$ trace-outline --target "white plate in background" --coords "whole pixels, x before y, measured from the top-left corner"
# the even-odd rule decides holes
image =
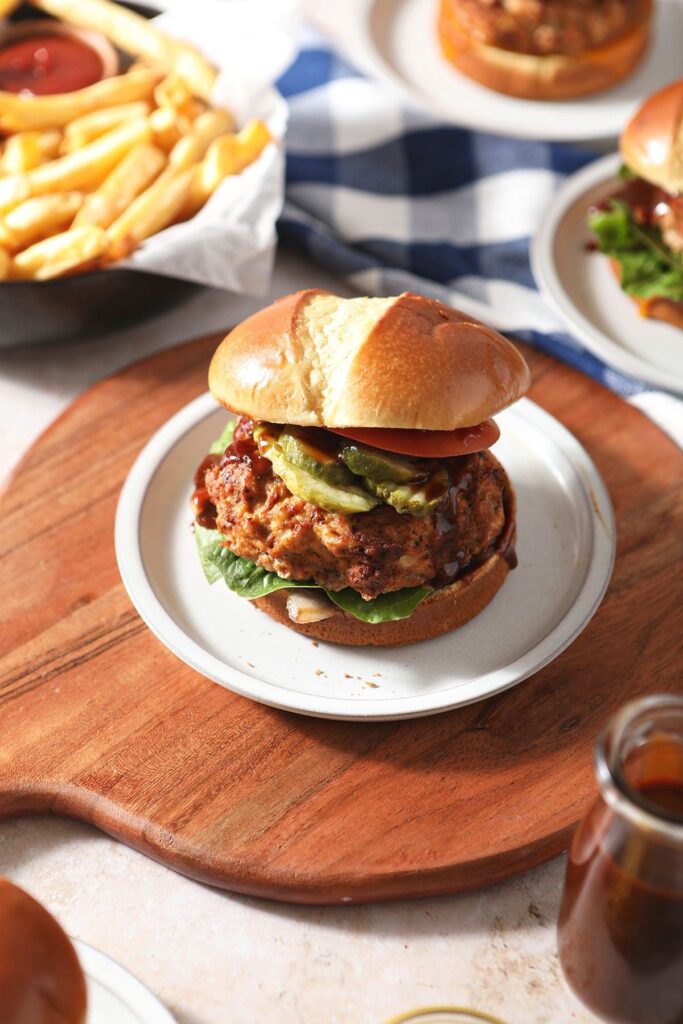
[[[219,582],[208,586],[195,549],[189,500],[195,470],[226,423],[226,414],[207,393],[183,408],[154,435],[135,462],[121,492],[116,519],[116,552],[121,576],[135,607],[152,631],[176,655],[206,677],[248,697],[279,708],[321,717],[360,720],[412,718],[450,709],[485,698],[522,681],[558,655],[584,629],[602,599],[611,574],[615,545],[615,523],[604,483],[583,448],[561,424],[527,399],[497,417],[503,435],[494,448],[518,491],[518,568],[510,574],[489,607],[463,628],[422,643],[398,648],[347,647],[313,641],[279,624]]]
[[[114,960],[80,940],[72,940],[86,977],[88,993],[88,1007],[87,1024],[175,1024],[173,1017],[144,985]]]
[[[514,98],[488,89],[463,75],[443,57],[435,31],[439,0],[343,0],[305,0],[304,9],[309,20],[340,46],[349,60],[368,74],[398,88],[403,96],[438,118],[465,127],[513,136],[552,141],[591,140],[615,138],[645,97],[681,75],[681,41],[683,37],[683,3],[679,0],[658,0],[653,15],[653,36],[642,62],[631,76],[613,88],[583,97],[560,101],[537,101]]]
[[[622,291],[606,257],[601,253],[588,251],[586,246],[592,236],[585,219],[589,208],[616,191],[620,183],[616,174],[621,162],[619,154],[613,154],[588,165],[567,179],[556,194],[550,207],[544,214],[530,250],[532,271],[540,291],[565,322],[569,330],[600,358],[617,369],[655,386],[683,393],[683,332],[672,325],[640,316],[636,304]]]

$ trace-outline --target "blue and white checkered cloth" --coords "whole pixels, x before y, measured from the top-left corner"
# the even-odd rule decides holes
[[[389,295],[410,290],[443,300],[587,373],[641,409],[683,447],[683,402],[674,395],[659,391],[606,365],[567,333],[536,290],[529,263],[529,240],[561,179],[596,157],[573,147],[484,134],[441,124],[425,113],[407,106],[388,89],[359,74],[321,36],[306,30],[297,59],[278,84],[289,103],[286,204],[279,225],[280,239],[342,275],[360,294]]]

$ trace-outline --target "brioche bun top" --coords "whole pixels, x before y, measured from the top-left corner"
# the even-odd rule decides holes
[[[648,98],[628,123],[621,137],[620,150],[625,163],[640,177],[672,193],[683,190],[683,78],[667,86]]]
[[[341,298],[320,290],[304,290],[285,297],[247,319],[225,338],[213,356],[209,372],[209,387],[214,397],[229,409],[257,420],[333,428],[364,427],[445,430],[474,426],[497,413],[523,395],[530,383],[529,369],[519,351],[499,333],[476,320],[440,302],[410,293],[390,298]]]
[[[23,890],[0,877],[0,1018],[3,1024],[24,1024],[28,1021],[39,1021],[43,1024],[85,1024],[87,996],[84,976],[73,946],[65,933],[49,912]]]

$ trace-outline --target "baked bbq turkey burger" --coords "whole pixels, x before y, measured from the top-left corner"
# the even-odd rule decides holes
[[[277,620],[311,637],[343,644],[398,645],[428,639],[463,625],[490,603],[514,563],[515,497],[504,469],[488,449],[500,435],[491,417],[520,397],[530,385],[527,364],[513,345],[496,331],[442,303],[409,293],[390,298],[343,298],[315,289],[289,295],[244,321],[223,340],[210,363],[209,388],[217,401],[239,414],[197,469],[193,502],[198,552],[209,583],[223,578],[228,586]]]
[[[669,85],[649,98],[630,121],[621,137],[620,148],[624,163],[619,174],[624,183],[614,194],[589,213],[588,223],[595,236],[596,247],[609,257],[622,288],[637,304],[642,316],[666,321],[683,329],[683,79]]]
[[[539,100],[562,99],[598,91],[618,83],[634,69],[644,52],[649,40],[652,0],[440,0],[437,30],[443,53],[462,73],[491,89],[518,97]]]

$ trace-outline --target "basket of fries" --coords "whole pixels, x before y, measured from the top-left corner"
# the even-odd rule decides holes
[[[203,285],[254,293],[267,287],[283,190],[282,138],[286,122],[286,106],[271,84],[292,55],[282,22],[255,30],[257,10],[235,0],[205,0],[180,6],[152,19],[115,0],[31,0],[30,10],[82,31],[99,33],[122,54],[119,72],[72,91],[41,95],[0,91],[0,345],[96,334],[173,306]],[[0,13],[7,13],[14,0],[0,0]]]

